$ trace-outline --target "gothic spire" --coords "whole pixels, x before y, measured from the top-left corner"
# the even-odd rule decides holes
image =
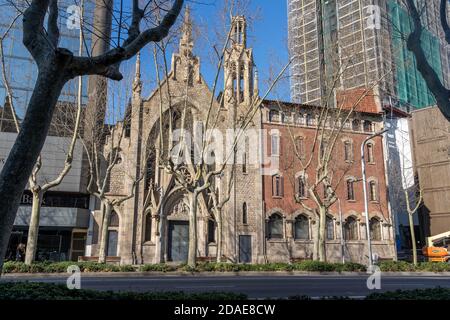
[[[140,69],[140,52],[138,52],[136,56],[135,75],[135,77],[133,83],[133,89],[134,91],[138,91],[140,92],[142,88],[141,74]]]
[[[180,54],[187,54],[192,55],[193,44],[192,29],[192,22],[190,12],[190,7],[186,5],[186,8],[182,30],[182,35],[180,41]]]

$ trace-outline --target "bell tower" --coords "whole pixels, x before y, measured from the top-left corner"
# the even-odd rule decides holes
[[[253,50],[247,47],[247,24],[244,16],[236,16],[232,18],[232,28],[229,43],[229,47],[226,52],[224,57],[225,61],[224,66],[224,81],[225,87],[224,106],[227,108],[234,105],[238,106],[243,104],[249,106],[259,93],[258,88],[258,78],[253,57]]]
[[[194,43],[192,29],[193,29],[189,5],[188,7],[187,5],[184,18],[178,53],[173,54],[172,59],[172,79],[176,81],[185,81],[189,86],[193,86],[196,83],[201,83],[200,66],[200,59],[193,54]]]

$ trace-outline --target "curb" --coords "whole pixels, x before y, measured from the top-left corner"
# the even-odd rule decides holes
[[[131,278],[148,277],[159,277],[163,276],[168,277],[221,277],[240,276],[247,277],[270,276],[342,276],[346,277],[353,276],[368,276],[368,272],[318,272],[296,271],[281,271],[259,272],[246,271],[236,272],[184,272],[178,271],[180,272],[83,272],[82,276],[86,277],[109,278],[114,278],[127,277]],[[27,278],[31,279],[46,278],[62,278],[68,275],[65,273],[8,273],[0,275],[2,279],[14,279]],[[432,276],[443,277],[450,277],[450,272],[382,272],[383,276],[393,277],[398,276],[428,277]]]

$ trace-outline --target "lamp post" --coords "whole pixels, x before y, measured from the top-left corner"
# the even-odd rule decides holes
[[[368,266],[370,271],[373,267],[373,260],[371,242],[370,227],[370,223],[368,211],[368,205],[367,192],[366,179],[365,156],[365,147],[368,141],[372,139],[377,136],[381,136],[381,135],[389,130],[386,129],[381,131],[377,132],[366,138],[361,146],[361,159],[362,177],[364,197],[365,218],[366,226],[366,230],[368,249],[368,256],[369,262]]]
[[[341,203],[340,199],[338,199],[339,215],[340,222],[341,240],[341,252],[342,264],[345,264],[345,251],[344,232],[342,215]]]

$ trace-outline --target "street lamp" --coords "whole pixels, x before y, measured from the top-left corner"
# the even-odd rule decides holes
[[[368,141],[372,139],[377,136],[381,136],[384,133],[388,131],[388,129],[384,129],[384,130],[377,132],[366,138],[361,146],[361,158],[362,176],[364,199],[365,214],[366,228],[367,240],[368,248],[369,270],[373,269],[373,260],[371,242],[370,227],[370,223],[368,211],[368,207],[367,190],[366,181],[365,158],[365,147]]]

